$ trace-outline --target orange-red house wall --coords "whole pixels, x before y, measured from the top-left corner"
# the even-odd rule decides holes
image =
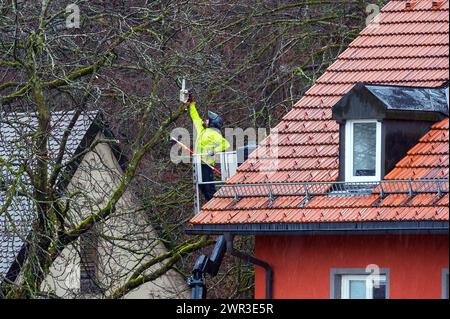
[[[274,269],[273,292],[273,298],[293,298],[326,299],[330,298],[330,272],[332,268],[365,268],[371,264],[375,264],[382,268],[388,268],[390,272],[390,299],[407,298],[442,298],[442,270],[449,267],[449,235],[443,235],[359,235],[337,236],[333,235],[325,236],[256,236],[255,252],[256,257],[270,263]],[[265,272],[256,266],[255,283],[255,297],[261,300],[265,295]]]

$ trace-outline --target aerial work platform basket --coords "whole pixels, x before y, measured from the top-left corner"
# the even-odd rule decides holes
[[[199,213],[201,208],[200,199],[200,185],[212,184],[216,185],[217,191],[230,178],[236,173],[238,167],[246,160],[251,152],[256,149],[256,145],[249,145],[239,148],[235,151],[216,153],[216,167],[220,170],[221,174],[212,182],[207,182],[203,180],[201,166],[202,164],[201,157],[206,154],[195,154],[192,156],[193,168],[193,178],[195,190],[194,206],[195,210],[195,215]]]

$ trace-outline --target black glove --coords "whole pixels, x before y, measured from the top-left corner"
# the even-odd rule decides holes
[[[187,103],[191,104],[191,103],[195,102],[195,96],[193,94],[189,93]]]

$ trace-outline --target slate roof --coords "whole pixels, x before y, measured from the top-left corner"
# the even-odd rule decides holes
[[[32,199],[22,196],[15,196],[6,213],[0,214],[0,282],[7,273],[18,255],[31,228],[32,223],[35,217],[35,212]],[[14,164],[10,170],[0,164],[0,176],[5,180],[10,180],[12,173],[16,171],[19,163],[28,158],[30,149],[27,145],[29,141],[28,137],[36,126],[37,122],[34,116],[26,113],[8,114],[2,113],[0,117],[0,157],[10,163]],[[98,112],[86,112],[79,117],[67,141],[63,163],[79,151],[83,140],[98,116]],[[59,150],[59,146],[65,130],[69,125],[75,112],[52,112],[52,126],[49,144],[50,161],[55,160]],[[0,209],[5,205],[7,185],[0,188]],[[26,191],[28,179],[23,175],[22,184]]]
[[[11,204],[7,209],[6,213],[0,214],[0,283],[8,272],[18,256],[22,248],[27,236],[31,229],[32,223],[36,216],[32,200],[26,197],[16,196]],[[6,196],[5,192],[0,192],[0,208],[5,202]]]
[[[338,102],[332,107],[332,118],[339,123],[343,123],[347,120],[352,119],[407,120],[431,121],[436,122],[444,118],[449,116],[448,97],[448,85],[436,88],[420,87],[412,87],[384,85],[377,85],[362,83],[358,83]]]
[[[380,14],[349,46],[305,94],[302,98],[277,126],[270,135],[238,170],[226,184],[252,184],[316,182],[332,182],[339,178],[339,126],[332,118],[332,107],[358,83],[437,88],[449,81],[449,0],[443,1],[442,5],[434,8],[431,0],[419,0],[413,9],[406,9],[406,1],[391,1],[382,9]],[[364,220],[391,221],[399,218],[405,220],[448,220],[448,195],[441,198],[436,193],[426,196],[421,194],[413,198],[397,195],[380,200],[378,194],[361,197],[333,198],[325,200],[319,197],[314,198],[305,205],[302,196],[281,196],[271,203],[263,190],[260,195],[240,198],[220,198],[220,191],[190,222],[190,227],[212,224],[279,223],[329,222],[333,221]],[[428,137],[424,137],[421,143],[429,145],[429,150],[442,153],[426,153],[414,160],[418,168],[398,166],[387,178],[398,178],[409,175],[403,169],[410,170],[409,174],[415,178],[426,177],[448,179],[448,129],[438,129],[445,126],[445,121],[436,125]],[[425,162],[429,155],[437,157],[437,161]],[[427,174],[422,168],[427,165]],[[398,165],[405,165],[403,161]]]
[[[383,103],[388,110],[413,111],[418,111],[439,112],[447,116],[449,115],[449,111],[446,93],[447,88],[444,87],[440,88],[422,88],[390,86],[364,85],[366,88]]]

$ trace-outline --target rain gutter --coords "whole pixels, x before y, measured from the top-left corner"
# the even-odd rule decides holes
[[[238,258],[254,265],[261,267],[265,270],[265,285],[266,289],[265,296],[266,299],[273,299],[273,270],[271,266],[266,262],[244,253],[237,250],[233,247],[234,236],[227,232],[224,236],[227,243],[227,251],[230,255]]]

